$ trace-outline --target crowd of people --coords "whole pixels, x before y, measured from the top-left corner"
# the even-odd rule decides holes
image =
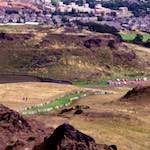
[[[150,80],[146,79],[148,78],[146,77],[142,78],[137,78],[133,80],[123,79],[109,80],[108,83],[110,86],[121,86],[125,85],[134,86],[143,85],[150,84]]]

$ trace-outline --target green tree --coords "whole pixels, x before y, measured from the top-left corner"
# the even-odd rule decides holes
[[[143,35],[139,34],[138,33],[133,41],[135,44],[142,44],[143,42]]]
[[[55,5],[62,0],[51,0],[51,2],[54,6]]]

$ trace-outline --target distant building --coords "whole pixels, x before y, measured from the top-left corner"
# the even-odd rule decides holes
[[[103,8],[101,4],[97,4],[95,7],[95,15],[105,15],[112,12],[111,11],[111,10],[107,8],[104,7]]]

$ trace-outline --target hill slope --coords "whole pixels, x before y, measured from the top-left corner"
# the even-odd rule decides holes
[[[108,76],[108,77],[117,74],[117,71],[121,75],[127,70],[126,72],[131,69],[133,74],[133,68],[137,68],[134,70],[138,70],[138,68],[144,68],[149,65],[148,61],[150,57],[150,53],[146,52],[138,53],[135,48],[128,47],[128,46],[121,43],[118,37],[110,34],[86,33],[70,33],[66,31],[57,31],[53,32],[53,31],[47,28],[40,28],[38,29],[34,29],[32,33],[25,30],[27,34],[7,33],[0,33],[0,50],[1,54],[0,59],[0,68],[1,72],[7,73],[14,72],[27,73],[40,76],[49,77],[57,79],[74,80],[91,80],[91,77],[96,80],[101,77]],[[120,69],[123,71],[120,73]],[[12,30],[14,31],[18,29]]]
[[[112,147],[116,147],[117,146],[98,145],[96,144],[94,139],[80,132],[70,125],[69,124],[65,124],[60,126],[56,129],[52,135],[51,134],[52,128],[50,129],[43,127],[45,126],[36,121],[34,121],[30,119],[26,120],[16,112],[8,108],[3,105],[0,105],[0,149],[3,150],[20,150],[31,149],[36,145],[40,143],[44,140],[44,146],[46,147],[36,147],[33,149],[46,150],[50,150],[48,149],[57,150],[61,150],[64,148],[69,150],[73,149],[76,150],[82,148],[82,149],[93,150],[104,150],[104,146],[106,150],[117,150]],[[46,139],[43,138],[47,136],[49,137]],[[65,142],[66,144],[62,143]]]

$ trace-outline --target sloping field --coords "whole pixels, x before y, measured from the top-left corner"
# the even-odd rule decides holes
[[[137,34],[138,33],[132,32],[134,33],[130,32],[132,33],[122,33],[120,34],[123,39],[123,40],[128,41],[129,41],[129,42],[134,40]],[[143,42],[145,42],[149,40],[150,38],[150,34],[146,33],[144,34],[140,34],[143,35]]]
[[[0,53],[1,51],[0,60],[0,71],[4,73],[18,73],[27,74],[58,79],[75,81],[86,80],[93,81],[97,81],[114,76],[114,78],[125,78],[129,76],[133,71],[133,67],[135,71],[142,71],[148,66],[150,56],[147,48],[143,51],[137,49],[142,49],[136,46],[132,47],[121,42],[117,36],[106,34],[85,33],[83,32],[77,34],[75,33],[66,32],[60,29],[56,30],[53,30],[49,28],[37,26],[38,27],[26,26],[17,27],[7,26],[2,26],[0,30],[2,32],[4,32],[0,34]]]
[[[33,106],[31,105],[42,103],[53,100],[59,96],[60,96],[73,91],[77,89],[76,87],[69,85],[58,84],[50,83],[32,82],[21,82],[17,83],[12,83],[0,84],[0,103],[1,103],[11,108],[18,109],[20,109],[26,107]]]
[[[83,132],[94,137],[98,143],[106,143],[116,144],[119,150],[150,150],[150,129],[149,106],[145,107],[134,103],[134,104],[126,102],[120,102],[119,99],[124,95],[125,95],[129,88],[116,88],[114,91],[115,93],[111,95],[96,95],[83,98],[77,101],[75,101],[73,105],[68,107],[68,109],[72,107],[79,106],[89,106],[89,109],[82,109],[83,111],[81,114],[75,115],[73,111],[70,111],[58,116],[58,113],[51,113],[47,115],[35,115],[34,118],[46,124],[46,126],[52,126],[56,127],[56,126],[65,122],[69,122],[70,123]]]
[[[86,105],[91,106],[89,110],[84,112],[80,117],[76,116],[71,118],[71,123],[75,125],[75,126],[88,134],[92,135],[96,138],[98,142],[102,142],[106,141],[109,143],[114,143],[118,145],[118,149],[123,150],[146,150],[150,149],[150,140],[149,142],[150,134],[150,129],[149,124],[150,126],[149,115],[150,114],[149,109],[150,107],[142,106],[137,103],[132,104],[127,102],[119,102],[118,99],[124,95],[128,89],[123,88],[116,90],[119,91],[110,96],[106,95],[101,96],[101,95],[94,96],[87,98],[82,99],[82,101],[78,101],[75,105]]]

